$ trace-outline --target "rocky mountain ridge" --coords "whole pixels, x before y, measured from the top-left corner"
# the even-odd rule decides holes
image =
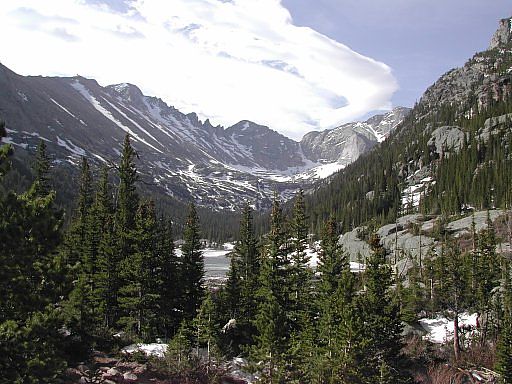
[[[158,98],[145,96],[136,85],[124,83],[103,87],[94,80],[79,76],[66,78],[60,77],[20,76],[0,64],[0,116],[6,120],[9,134],[8,141],[23,149],[33,150],[40,138],[46,140],[50,151],[55,154],[56,162],[64,166],[74,166],[81,156],[87,156],[98,164],[116,162],[124,135],[129,132],[139,156],[139,168],[143,175],[144,182],[153,184],[169,195],[184,201],[194,200],[198,205],[231,210],[248,200],[253,202],[258,209],[267,207],[275,189],[286,200],[300,187],[308,186],[340,169],[376,144],[403,119],[406,108],[396,109],[388,114],[376,116],[363,123],[349,123],[323,134],[312,133],[299,143],[286,137],[267,127],[245,120],[227,128],[212,125],[208,120],[201,122],[195,113],[184,114]]]

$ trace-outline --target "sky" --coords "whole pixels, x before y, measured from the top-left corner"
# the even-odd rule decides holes
[[[159,97],[185,113],[196,112],[201,118],[226,127],[245,119],[264,124],[296,140],[309,131],[326,129],[398,106],[412,106],[427,87],[446,71],[462,64],[476,52],[486,48],[501,18],[512,16],[511,0],[175,0],[18,0],[0,2],[0,19],[3,37],[0,41],[0,62],[21,75],[69,76],[80,75],[95,79],[102,85],[128,82],[138,85],[145,94]]]

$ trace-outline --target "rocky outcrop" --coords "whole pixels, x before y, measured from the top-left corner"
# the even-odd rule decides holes
[[[428,145],[431,149],[431,152],[436,153],[442,157],[447,153],[453,153],[457,152],[462,148],[464,141],[465,134],[459,127],[455,126],[444,126],[436,129],[432,132],[430,140],[428,141]]]
[[[478,110],[485,108],[493,101],[503,100],[512,93],[512,55],[511,46],[512,42],[511,19],[502,19],[498,29],[491,40],[490,49],[476,54],[462,67],[454,69],[448,72],[428,88],[420,100],[419,104],[425,111],[436,112],[439,107],[449,105],[457,108],[461,116],[469,117]]]
[[[441,245],[432,234],[436,225],[438,217],[426,217],[420,214],[413,214],[400,217],[396,223],[388,224],[375,230],[381,239],[381,243],[386,250],[392,263],[396,261],[395,270],[403,274],[416,263],[422,262],[427,254],[439,252]],[[505,214],[503,210],[492,210],[488,211],[479,211],[465,217],[453,220],[446,225],[446,230],[456,238],[470,234],[472,230],[473,222],[477,233],[486,228],[488,217],[493,222]],[[365,228],[357,228],[340,236],[339,241],[348,255],[351,261],[365,260],[371,253],[368,243],[360,238],[360,234],[365,232]],[[510,252],[510,244],[504,242],[497,245],[497,252]]]
[[[493,36],[490,44],[489,49],[493,49],[505,46],[512,41],[512,19],[508,18],[509,19],[501,19],[498,29]]]

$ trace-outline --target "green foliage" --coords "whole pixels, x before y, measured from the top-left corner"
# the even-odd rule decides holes
[[[149,201],[140,202],[135,219],[135,227],[133,234],[134,252],[129,254],[120,263],[120,276],[123,283],[119,290],[118,302],[123,316],[119,319],[119,323],[128,333],[140,337],[145,340],[151,340],[157,332],[157,305],[160,299],[160,293],[154,280],[157,263],[154,251],[155,247],[156,219],[153,202]]]
[[[184,231],[184,243],[182,247],[181,270],[183,301],[182,299],[183,314],[185,319],[191,320],[195,317],[196,313],[200,306],[204,295],[204,288],[203,284],[204,274],[204,261],[203,254],[201,249],[199,220],[194,203],[189,205],[189,212]]]
[[[63,337],[59,331],[62,323],[58,316],[57,311],[50,306],[41,311],[36,311],[30,314],[23,320],[7,320],[0,323],[0,369],[1,373],[0,383],[17,383],[21,384],[30,383],[56,383],[66,367],[66,357],[62,349]]]
[[[500,383],[507,384],[512,383],[512,286],[510,280],[510,269],[508,265],[505,270],[504,295],[504,309],[501,333],[498,340],[497,347],[497,353],[496,370],[502,375]]]
[[[49,173],[50,169],[50,159],[46,151],[46,146],[45,142],[42,138],[37,146],[36,153],[36,158],[34,166],[35,180],[32,187],[34,192],[37,196],[46,196],[50,191]]]
[[[358,365],[361,375],[371,382],[390,383],[398,383],[404,380],[397,368],[401,357],[401,334],[402,328],[399,313],[399,309],[392,299],[390,289],[392,282],[391,268],[386,264],[386,254],[378,236],[374,234],[370,240],[370,246],[372,250],[372,254],[367,263],[365,274],[366,289],[363,295],[359,297],[358,307],[365,324],[363,331],[364,348],[359,354],[366,357]]]
[[[0,231],[2,238],[0,245],[0,315],[0,362],[1,382],[10,383],[53,383],[66,367],[63,349],[64,337],[59,331],[62,325],[58,310],[59,298],[56,280],[63,272],[56,256],[56,249],[61,240],[61,213],[54,209],[54,192],[42,195],[43,190],[35,188],[42,185],[39,179],[28,192],[20,195],[11,192],[0,198]]]
[[[259,288],[259,279],[260,261],[254,232],[252,210],[247,203],[242,212],[238,239],[233,250],[230,255],[230,268],[228,274],[228,279],[220,294],[219,309],[222,314],[222,323],[226,324],[233,318],[236,322],[236,326],[226,330],[220,336],[220,343],[224,352],[230,355],[237,355],[246,347],[254,342],[253,338],[256,332],[254,324],[258,303],[257,292]]]
[[[9,169],[8,158],[12,153],[13,152],[12,147],[10,144],[2,144],[4,145],[0,145],[0,177],[2,177],[6,172]],[[5,122],[2,120],[0,120],[0,144],[1,142],[3,137],[7,135],[5,127]]]
[[[191,337],[191,333],[185,322],[182,323],[174,336],[168,344],[165,358],[168,370],[172,373],[180,373],[191,367],[192,363],[192,347],[190,341]]]
[[[284,232],[282,211],[278,201],[275,197],[273,204],[271,216],[271,229],[267,236],[263,251],[262,262],[260,272],[260,288],[258,292],[259,300],[258,311],[254,323],[258,332],[255,338],[256,342],[251,351],[253,358],[264,363],[262,369],[264,375],[274,380],[276,376],[279,377],[282,373],[283,356],[287,349],[287,342],[290,334],[288,333],[285,309],[288,303],[288,291],[285,278],[289,265],[286,244],[286,233]]]
[[[155,253],[157,266],[153,278],[155,282],[155,289],[159,294],[159,299],[157,307],[157,318],[160,319],[160,335],[164,335],[166,338],[173,334],[178,328],[180,319],[177,310],[180,305],[180,299],[182,296],[179,279],[180,266],[179,261],[175,253],[174,240],[171,221],[161,218],[158,223],[155,244],[156,248]]]

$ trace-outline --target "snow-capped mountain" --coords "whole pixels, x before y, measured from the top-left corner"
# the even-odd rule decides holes
[[[400,106],[385,114],[373,116],[364,122],[355,122],[345,124],[333,129],[320,132],[311,132],[305,135],[301,142],[301,146],[306,156],[313,161],[319,161],[323,163],[331,163],[335,162],[345,166],[354,161],[363,153],[367,151],[375,145],[383,141],[389,134],[405,117],[411,109]]]
[[[374,117],[375,122],[356,123],[348,124],[325,133],[310,133],[300,143],[290,139],[267,127],[248,121],[242,121],[228,128],[215,127],[207,120],[202,123],[194,113],[186,115],[157,98],[143,95],[139,88],[131,84],[119,84],[102,87],[96,81],[80,77],[23,77],[0,65],[0,117],[6,120],[9,134],[8,141],[26,149],[33,149],[41,138],[46,141],[57,162],[75,164],[84,155],[98,163],[116,162],[124,135],[129,132],[139,156],[139,168],[146,183],[152,183],[170,195],[182,200],[194,200],[197,204],[222,209],[233,209],[249,199],[258,207],[266,207],[275,189],[286,199],[300,187],[331,174],[342,167],[383,138],[403,116],[405,109],[398,109],[388,114]],[[359,139],[365,140],[365,146],[360,144]]]

